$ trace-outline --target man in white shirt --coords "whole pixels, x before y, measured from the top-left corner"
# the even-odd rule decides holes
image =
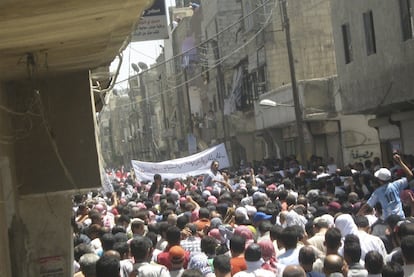
[[[298,235],[297,228],[293,226],[287,226],[282,232],[281,237],[281,241],[282,243],[285,248],[285,252],[277,257],[278,262],[286,266],[291,265],[299,265],[299,259],[298,259],[301,246],[298,245]]]
[[[368,219],[364,216],[358,216],[355,218],[355,222],[358,228],[357,235],[360,241],[361,249],[361,259],[364,260],[365,258],[366,253],[370,251],[375,251],[379,252],[384,259],[386,258],[387,252],[383,242],[379,237],[369,234],[369,230],[370,228]]]
[[[145,237],[138,237],[133,239],[130,243],[130,250],[135,262],[133,266],[133,271],[130,275],[130,277],[170,277],[170,273],[166,267],[161,265],[149,263],[150,259],[151,260],[153,248],[152,241]]]

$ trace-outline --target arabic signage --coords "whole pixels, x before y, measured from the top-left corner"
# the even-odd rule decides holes
[[[135,31],[133,32],[132,37],[132,42],[153,40],[168,39],[169,37],[167,20],[166,13],[166,9],[165,0],[156,0],[151,8],[145,10],[143,15],[140,20]]]
[[[135,174],[136,178],[140,181],[148,180],[152,181],[154,175],[158,173],[165,179],[185,178],[188,176],[194,176],[206,174],[210,168],[211,162],[216,159],[219,162],[220,168],[225,168],[230,166],[228,157],[224,143],[213,147],[193,155],[182,158],[161,162],[159,163],[145,162],[133,160],[131,161]]]
[[[39,259],[39,276],[44,277],[61,277],[65,276],[65,272],[64,267],[65,261],[63,257],[61,256],[52,256],[48,257],[43,257]]]
[[[378,145],[376,144],[372,144],[374,145],[363,145],[350,148],[346,149],[344,149],[344,162],[346,163],[363,162],[366,160],[373,160],[374,157],[380,157],[380,150]]]

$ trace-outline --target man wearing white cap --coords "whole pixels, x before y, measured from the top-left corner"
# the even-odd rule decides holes
[[[381,168],[374,173],[374,175],[377,179],[380,185],[372,194],[367,203],[362,206],[360,210],[359,214],[365,214],[367,206],[374,207],[377,202],[381,204],[383,211],[382,216],[383,220],[392,214],[396,214],[403,218],[405,218],[400,197],[400,192],[408,187],[408,183],[413,177],[413,173],[402,160],[399,154],[394,154],[393,158],[401,167],[407,177],[402,178],[391,182],[391,172],[386,168]]]

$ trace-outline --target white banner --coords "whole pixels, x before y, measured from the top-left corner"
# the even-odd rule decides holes
[[[228,157],[224,143],[213,147],[193,155],[182,158],[156,163],[150,162],[145,162],[133,160],[131,161],[137,180],[142,181],[147,180],[152,181],[155,174],[160,174],[163,179],[167,179],[184,178],[188,176],[194,176],[206,174],[210,168],[211,162],[214,160],[218,160],[220,168],[226,168],[230,166]]]

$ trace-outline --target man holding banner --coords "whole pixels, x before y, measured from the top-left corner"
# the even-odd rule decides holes
[[[205,189],[209,187],[213,190],[217,190],[220,192],[223,187],[224,187],[225,183],[224,177],[223,177],[218,169],[219,169],[219,163],[217,160],[213,160],[210,167],[210,171],[205,175],[203,182],[204,189]]]
[[[137,181],[152,181],[155,174],[160,174],[163,178],[171,180],[179,178],[183,179],[189,176],[196,176],[205,175],[207,171],[210,175],[215,176],[212,172],[210,174],[212,162],[216,161],[219,162],[222,168],[230,167],[230,165],[224,143],[214,146],[203,151],[189,156],[177,159],[165,161],[157,163],[133,160],[131,161]],[[221,178],[217,176],[217,181],[224,181],[224,177],[220,174]],[[218,168],[214,171],[218,173]]]

